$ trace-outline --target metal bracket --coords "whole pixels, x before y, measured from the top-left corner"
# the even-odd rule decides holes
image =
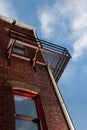
[[[38,55],[39,48],[38,48],[35,53],[33,60],[33,67],[35,67],[36,63],[37,53]]]
[[[9,63],[10,63],[11,59],[12,51],[14,46],[15,40],[16,39],[11,39],[5,53],[6,55],[6,57]]]

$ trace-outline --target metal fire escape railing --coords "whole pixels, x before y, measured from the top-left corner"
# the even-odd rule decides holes
[[[68,62],[71,57],[69,53],[66,48],[54,44],[46,41],[44,41],[40,39],[32,37],[28,35],[26,35],[22,33],[16,32],[12,30],[10,30],[9,34],[10,34],[9,36],[10,38],[8,46],[6,52],[7,58],[10,62],[12,56],[15,57],[20,58],[24,60],[30,61],[31,62],[33,67],[35,67],[36,64],[39,64],[45,66],[48,64],[51,70],[56,82],[58,82],[58,81],[66,66]],[[25,54],[19,53],[24,50],[25,50],[25,53],[27,48],[27,53]],[[18,52],[16,51],[14,50],[18,50]]]
[[[49,66],[56,81],[56,83],[59,79],[66,66],[68,62],[71,57],[69,53],[66,48],[62,47],[58,45],[55,45],[55,44],[44,41],[40,40],[42,41],[40,41],[43,48],[49,50],[50,52],[54,52],[52,54],[50,53],[47,54],[47,52],[44,53],[46,59]]]

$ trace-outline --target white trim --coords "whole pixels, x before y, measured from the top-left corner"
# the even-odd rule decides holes
[[[35,28],[32,26],[25,24],[24,23],[16,21],[16,20],[11,18],[8,18],[2,15],[0,15],[0,20],[2,20],[11,24],[12,24],[14,20],[15,20],[16,22],[15,26],[16,25],[23,28],[30,30],[33,30],[35,33]]]
[[[23,23],[15,20],[15,19],[8,18],[2,15],[0,15],[0,20],[7,22],[11,24],[12,24],[14,20],[16,21],[15,25],[17,25],[17,26],[28,30],[32,30],[34,34],[35,38],[38,38],[34,27]],[[37,42],[38,45],[41,45],[39,44],[41,43]]]
[[[14,25],[16,25],[23,28],[30,30],[33,30],[33,32],[35,28],[29,25],[25,24],[21,22],[16,21],[16,24]],[[14,20],[13,19],[13,21],[14,21]]]
[[[5,17],[6,16],[0,15],[0,20],[7,21],[5,22],[12,23],[13,21],[13,19]]]
[[[24,91],[33,93],[37,95],[38,94],[40,94],[27,88],[25,88],[19,87],[21,88],[17,87],[12,87],[13,90],[23,90]]]

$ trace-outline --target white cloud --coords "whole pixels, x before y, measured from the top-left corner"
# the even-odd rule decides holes
[[[69,0],[65,0],[61,1],[57,0],[55,4],[52,6],[45,7],[42,9],[41,10],[39,16],[38,15],[41,25],[41,27],[42,35],[43,33],[46,38],[51,38],[51,36],[54,36],[55,39],[59,38],[55,36],[55,34],[59,35],[62,42],[62,37],[63,39],[65,35],[65,40],[66,38],[67,35],[67,40],[69,37],[69,43],[72,43],[72,45],[69,45],[73,47],[73,58],[77,58],[83,55],[84,55],[85,50],[87,50],[87,42],[86,44],[87,38],[86,39],[87,33],[87,0],[77,0],[73,1]],[[64,33],[67,33],[66,36]],[[68,30],[69,29],[71,30]]]
[[[42,34],[43,34],[48,37],[50,37],[52,34],[54,29],[52,29],[54,28],[50,25],[54,23],[53,18],[53,16],[52,15],[48,15],[50,14],[48,13],[43,12],[40,17],[39,20],[40,18],[41,26]]]
[[[15,18],[16,18],[17,14],[16,16],[16,11],[14,10],[14,6],[12,5],[12,1],[10,0],[0,0],[0,14],[8,17]]]
[[[75,42],[73,43],[73,47],[74,51],[73,54],[73,58],[76,59],[79,57],[80,57],[85,54],[86,54],[87,46],[87,8],[86,4],[87,6],[87,1],[85,0],[81,0],[79,1],[77,0],[77,3],[75,9],[75,15],[73,20],[72,21],[72,30],[75,38]],[[80,2],[80,7],[79,5]]]
[[[77,41],[73,44],[74,51],[73,56],[73,58],[76,58],[82,56],[84,54],[86,54],[87,55],[86,53],[87,49],[87,33],[85,31],[85,34],[81,34],[81,35]]]
[[[46,7],[44,11],[42,10],[38,11],[40,12],[39,15],[39,20],[41,24],[41,28],[42,34],[43,35],[46,37],[51,37],[53,32],[54,32],[54,30],[53,26],[55,23],[55,17],[52,11],[51,12],[49,7],[49,9],[47,8]]]

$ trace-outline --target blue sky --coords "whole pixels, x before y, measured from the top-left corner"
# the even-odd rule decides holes
[[[40,39],[46,40],[65,47],[68,49],[72,56],[72,58],[65,70],[58,84],[70,114],[74,124],[77,130],[87,130],[87,91],[87,87],[86,89],[87,83],[87,52],[87,4],[87,0],[37,0],[0,0],[0,14],[4,15],[17,20],[33,26],[36,28],[36,31]]]

